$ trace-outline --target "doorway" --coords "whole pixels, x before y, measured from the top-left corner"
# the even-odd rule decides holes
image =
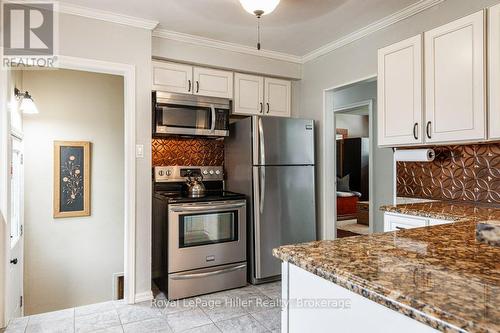
[[[383,231],[383,215],[377,207],[393,202],[393,153],[391,149],[378,147],[377,132],[378,121],[377,116],[377,76],[374,75],[324,90],[324,129],[322,154],[324,163],[322,174],[324,179],[322,193],[323,210],[322,235],[323,239],[334,239],[340,236],[348,236]],[[368,124],[368,138],[363,144],[360,139],[356,144],[358,148],[347,148],[352,155],[352,149],[364,150],[363,155],[365,159],[364,179],[368,179],[368,189],[359,187],[350,189],[358,185],[349,183],[345,176],[350,173],[343,170],[336,170],[347,167],[338,160],[345,157],[346,145],[337,144],[337,138],[349,139],[349,129],[342,131],[342,121],[336,121],[343,117],[344,125],[348,119],[363,115],[363,120],[358,119],[357,124]],[[345,229],[345,224],[358,224],[359,220],[363,226],[353,226],[357,232],[338,235],[338,227]],[[338,203],[338,192],[349,192],[347,196],[355,196],[350,199],[339,199],[345,203]],[[350,130],[357,132],[354,136],[361,137],[366,136],[366,125],[361,135],[359,126]],[[347,205],[348,209],[343,211],[343,207],[337,207],[341,204]],[[338,221],[337,213],[344,214]],[[366,164],[368,164],[368,175],[366,178]],[[339,185],[344,187],[339,189]],[[347,226],[347,231],[351,231]]]
[[[336,234],[338,238],[369,234],[371,230],[370,225],[370,201],[372,192],[370,187],[371,183],[370,175],[372,159],[371,146],[372,100],[369,100],[334,108],[334,120],[336,132],[335,145],[334,145],[336,161],[336,173],[337,195]]]
[[[123,255],[123,272],[117,276],[124,276],[124,295],[126,303],[132,304],[136,302],[151,299],[151,292],[135,294],[135,194],[136,174],[135,146],[136,130],[135,126],[136,110],[135,95],[136,97],[135,67],[132,65],[100,61],[90,59],[60,56],[58,65],[59,69],[69,69],[79,71],[116,75],[122,77],[123,101],[123,113],[124,119],[122,126],[124,133],[123,144],[125,149],[123,161],[124,175],[124,193],[122,197],[116,199],[124,202],[124,231],[122,235],[115,235],[120,239],[124,239]],[[1,93],[5,98],[1,106],[1,117],[2,133],[0,151],[5,161],[0,168],[1,173],[0,178],[1,183],[0,194],[2,198],[2,215],[5,219],[6,227],[3,231],[2,238],[8,241],[10,232],[10,218],[9,214],[10,200],[10,158],[11,146],[9,138],[10,133],[20,134],[10,127],[15,123],[10,118],[10,108],[15,100],[10,98],[14,89],[15,80],[12,79],[17,71],[2,71],[1,78],[3,83]],[[0,327],[6,325],[15,315],[7,301],[13,292],[11,287],[15,284],[13,277],[8,274],[10,265],[8,260],[13,258],[10,248],[6,246],[6,251],[1,263],[3,267],[2,278],[6,278],[6,298],[1,300],[0,309],[5,316],[0,316]],[[51,178],[52,174],[41,174],[40,179]]]

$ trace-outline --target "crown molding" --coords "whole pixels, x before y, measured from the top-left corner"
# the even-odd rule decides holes
[[[307,54],[302,57],[302,63],[308,62],[358,40],[385,28],[417,14],[442,2],[446,0],[422,0],[382,19],[360,29],[341,38],[327,44]]]
[[[216,48],[239,53],[246,54],[295,63],[302,64],[302,57],[285,53],[267,50],[258,50],[255,48],[240,44],[217,40],[179,32],[158,28],[153,31],[153,37],[155,37],[188,43],[208,47]]]
[[[125,15],[116,13],[108,11],[101,10],[70,4],[63,2],[59,2],[58,11],[62,13],[80,16],[104,21],[140,28],[152,30],[160,23],[157,21],[151,20]]]

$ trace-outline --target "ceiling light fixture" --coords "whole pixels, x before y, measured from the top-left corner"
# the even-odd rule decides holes
[[[24,114],[38,114],[39,112],[31,96],[28,92],[29,91],[22,92],[18,89],[14,87],[14,92],[17,99],[20,103],[19,110]]]
[[[259,50],[261,49],[260,36],[260,18],[264,15],[271,14],[269,13],[273,12],[278,5],[281,0],[239,0],[241,5],[247,12],[256,16],[258,20],[258,36],[257,49]]]

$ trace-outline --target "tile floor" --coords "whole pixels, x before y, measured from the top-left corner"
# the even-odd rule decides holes
[[[281,289],[279,282],[255,286],[251,286],[202,296],[174,302],[168,302],[163,294],[158,294],[153,301],[132,305],[128,305],[121,301],[113,301],[20,318],[12,321],[6,329],[5,333],[88,333],[147,333],[151,332],[160,333],[183,332],[187,333],[240,332],[280,332],[280,307]]]

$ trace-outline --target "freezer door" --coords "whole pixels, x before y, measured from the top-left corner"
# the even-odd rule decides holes
[[[254,151],[253,162],[254,165],[310,165],[314,164],[314,121],[302,119],[288,119],[280,117],[254,117],[253,122]]]
[[[272,256],[272,250],[282,245],[312,241],[316,239],[316,227],[314,177],[314,166],[262,166],[253,168],[254,178],[254,196],[255,264],[256,278],[261,279],[275,276],[280,274],[280,261]]]

